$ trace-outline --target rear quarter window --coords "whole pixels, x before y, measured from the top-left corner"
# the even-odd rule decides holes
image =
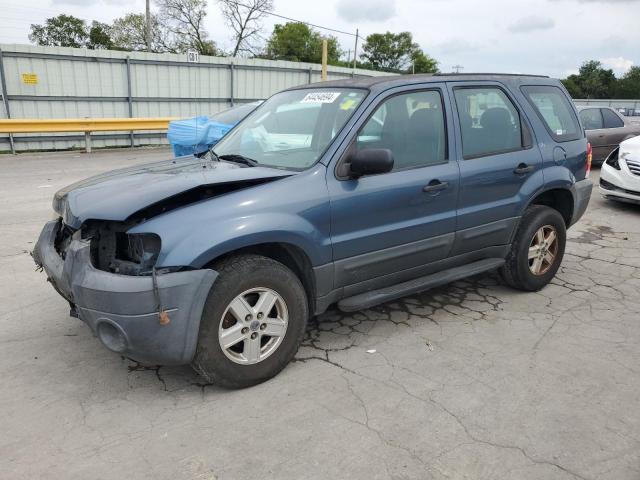
[[[582,138],[583,133],[573,108],[565,93],[560,88],[553,86],[524,86],[520,88],[539,116],[552,138],[557,142],[563,142],[575,140]]]
[[[624,127],[624,123],[622,119],[613,111],[608,109],[602,109],[602,114],[604,122],[604,128],[619,128]]]

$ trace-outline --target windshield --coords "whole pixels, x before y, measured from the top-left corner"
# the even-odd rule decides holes
[[[253,102],[248,104],[234,107],[220,112],[216,114],[211,116],[211,119],[224,124],[230,125],[234,125],[240,121],[259,106],[263,102]]]
[[[240,155],[256,161],[259,165],[298,170],[306,169],[315,163],[351,116],[366,95],[367,91],[358,89],[328,88],[326,89],[305,89],[281,92],[273,96],[245,119],[215,146],[214,153],[220,157],[227,155]]]

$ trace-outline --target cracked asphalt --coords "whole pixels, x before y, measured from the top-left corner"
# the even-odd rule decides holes
[[[359,313],[345,314],[332,310],[312,321],[296,360],[272,381],[242,391],[226,391],[206,384],[187,367],[173,368],[141,365],[105,350],[82,323],[68,316],[68,307],[35,268],[29,254],[44,222],[51,217],[51,197],[58,188],[95,173],[168,155],[168,149],[96,151],[92,154],[46,153],[0,157],[0,412],[0,477],[10,479],[258,479],[592,479],[639,480],[640,468],[640,207],[608,203],[595,191],[585,217],[570,230],[565,259],[556,280],[539,293],[520,293],[503,286],[496,274],[481,275]]]

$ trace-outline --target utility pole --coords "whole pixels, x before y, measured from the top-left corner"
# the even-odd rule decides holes
[[[357,28],[356,31],[355,39],[354,52],[353,68],[353,72],[355,75],[357,56],[358,38],[359,34],[359,30]]]
[[[452,68],[455,73],[460,73],[461,69],[462,71],[464,67],[461,65],[457,65],[459,64],[455,65]]]
[[[328,43],[327,39],[323,39],[322,42],[322,59],[321,76],[321,80],[326,82],[327,78],[327,70],[328,48]]]
[[[147,52],[151,52],[151,28],[150,5],[150,0],[146,0],[146,23],[145,36]]]

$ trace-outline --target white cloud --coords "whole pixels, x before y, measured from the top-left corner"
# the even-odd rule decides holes
[[[631,60],[627,59],[623,57],[612,57],[606,58],[600,60],[603,65],[604,66],[611,69],[618,75],[626,73],[635,63]]]
[[[396,11],[395,0],[339,0],[336,5],[336,9],[339,16],[348,21],[370,21],[374,22],[388,20],[396,15]]]
[[[87,7],[89,6],[103,4],[117,6],[122,6],[129,5],[131,2],[128,0],[51,0],[52,5],[70,5],[83,6]]]
[[[445,54],[453,54],[472,51],[477,49],[478,47],[476,44],[472,43],[467,40],[463,38],[452,38],[441,43],[435,46],[439,51]]]
[[[555,26],[555,22],[551,17],[528,16],[519,19],[513,23],[508,28],[508,30],[513,33],[524,33],[532,31],[551,29]]]

